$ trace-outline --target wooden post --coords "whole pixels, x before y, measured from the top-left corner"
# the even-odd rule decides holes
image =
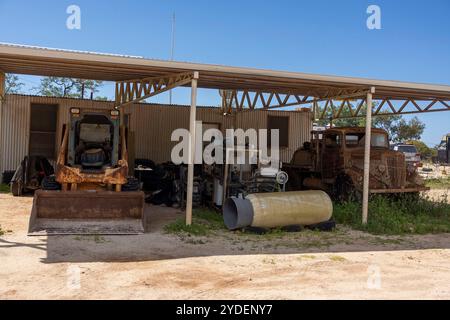
[[[190,136],[189,149],[188,156],[189,154],[188,168],[187,189],[186,212],[186,225],[192,225],[192,218],[193,196],[194,165],[195,159],[195,154],[196,126],[196,115],[197,93],[197,89],[199,74],[198,72],[194,72],[194,76],[191,82],[191,96],[190,119],[190,130],[189,128]]]
[[[370,165],[371,143],[372,116],[372,104],[373,94],[375,93],[375,89],[373,86],[367,94],[366,103],[366,117],[365,140],[364,165],[364,171],[363,192],[362,215],[362,222],[365,226],[368,222],[368,205],[369,199]]]

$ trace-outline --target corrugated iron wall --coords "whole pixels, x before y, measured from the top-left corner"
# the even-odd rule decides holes
[[[114,102],[107,101],[97,101],[48,97],[17,95],[7,95],[4,102],[1,122],[0,161],[0,172],[7,170],[14,170],[28,152],[30,119],[30,104],[46,104],[58,106],[57,135],[57,142],[61,141],[62,125],[69,122],[69,110],[73,107],[92,109],[113,109]],[[171,142],[171,133],[178,128],[189,128],[189,107],[185,106],[151,105],[136,104],[126,108],[126,112],[129,116],[130,130],[135,132],[135,157],[151,159],[158,163],[170,161],[171,151],[176,142]],[[289,116],[289,147],[282,149],[280,153],[283,162],[290,161],[292,155],[305,141],[309,141],[312,124],[309,113],[305,112],[279,111],[267,111],[261,110],[236,114],[236,118],[222,115],[220,108],[200,107],[197,110],[197,119],[203,122],[219,124],[222,131],[235,126],[246,130],[250,128],[259,129],[267,128],[267,115]]]
[[[12,96],[6,95],[2,107],[1,131],[0,152],[0,157],[1,173],[5,170],[15,170],[16,168],[28,151],[30,108],[30,101],[29,97],[21,96]]]

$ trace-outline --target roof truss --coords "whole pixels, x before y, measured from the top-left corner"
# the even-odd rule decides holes
[[[244,111],[277,109],[296,106],[303,106],[310,107],[316,119],[330,119],[358,118],[365,116],[365,102],[366,96],[370,89],[352,88],[338,89],[330,88],[323,94],[318,94],[311,89],[310,95],[287,94],[283,94],[275,92],[267,92],[243,90],[236,90],[222,91],[222,104],[223,112],[227,114]],[[385,98],[381,99],[374,99],[374,103],[373,116],[411,114],[444,111],[450,111],[450,100],[440,99],[430,99],[426,100],[410,99],[400,99]]]
[[[115,107],[118,108],[126,106],[133,103],[139,102],[143,100],[157,95],[183,85],[190,83],[194,77],[194,72],[186,72],[188,73],[171,74],[160,77],[154,77],[137,80],[122,81],[116,82],[115,93]]]

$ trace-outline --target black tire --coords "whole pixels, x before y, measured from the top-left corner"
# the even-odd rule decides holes
[[[12,182],[10,186],[10,190],[13,195],[13,196],[18,197],[22,195],[22,186],[20,182],[18,181],[14,181],[16,182]]]
[[[45,176],[42,181],[41,186],[43,190],[54,191],[61,190],[61,186],[56,180],[56,179],[55,175],[51,175],[49,176]]]
[[[330,220],[320,223],[314,225],[306,226],[307,229],[314,230],[322,231],[327,232],[333,231],[336,227],[336,223],[334,219],[330,219]]]
[[[141,166],[147,167],[153,169],[157,166],[156,165],[155,162],[149,159],[135,159],[135,165],[136,167]]]
[[[352,201],[361,202],[362,196],[360,192],[356,189],[352,180],[349,175],[344,174],[340,174],[336,179],[334,186],[333,194],[336,201],[343,202],[348,202]]]
[[[128,180],[126,184],[122,186],[122,191],[125,192],[132,192],[139,191],[140,187],[140,185],[139,180],[134,177],[128,177]]]
[[[2,183],[5,184],[10,184],[11,181],[15,173],[15,170],[6,170],[8,171],[4,171],[2,175]]]

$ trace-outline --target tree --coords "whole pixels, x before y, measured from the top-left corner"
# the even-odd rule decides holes
[[[401,115],[384,115],[373,117],[373,127],[383,129],[387,131],[392,142],[403,142],[409,140],[420,140],[422,134],[425,128],[425,124],[423,123],[416,117],[408,121],[404,120]],[[347,107],[341,111],[340,117],[344,117],[348,116],[349,118],[333,120],[333,126],[340,127],[365,127],[365,117],[357,118],[351,118],[351,114]],[[326,126],[330,124],[330,120],[327,120],[332,118],[333,113],[329,108],[325,115],[325,120],[321,120],[316,123],[320,126]],[[366,105],[364,104],[361,108],[359,115],[366,115]],[[373,107],[374,108],[378,107],[378,103],[374,102]],[[319,109],[319,113],[323,112],[323,109]]]
[[[17,75],[11,74],[6,74],[5,83],[5,94],[15,94],[19,93],[24,85],[24,83],[20,82],[19,83],[19,78]]]
[[[98,91],[99,87],[101,87],[103,83],[102,81],[92,80],[76,80],[76,88],[80,95],[80,98],[84,99],[86,95],[86,97],[94,96]],[[95,97],[95,99],[101,98],[99,97]]]
[[[340,113],[340,117],[349,117],[342,119],[336,119],[332,121],[334,127],[356,127],[365,125],[365,119],[361,118],[351,118],[351,114],[348,108],[346,106]],[[330,107],[328,107],[323,120],[316,121],[319,126],[326,126],[330,125],[330,119],[332,119],[334,111],[332,111]],[[321,115],[324,109],[319,107],[318,113]],[[365,104],[363,107],[362,113],[365,113]],[[336,105],[335,108],[336,110]]]
[[[377,128],[383,129],[385,130],[392,136],[396,123],[401,120],[402,117],[399,115],[386,115],[382,116],[378,116],[373,118],[373,126]]]
[[[37,90],[40,95],[47,96],[63,97],[72,98],[81,98],[90,97],[91,93],[93,95],[99,91],[98,89],[103,85],[102,81],[90,80],[86,80],[70,78],[62,77],[46,77],[41,79],[40,85]]]
[[[425,124],[415,117],[408,121],[407,121],[402,118],[393,125],[391,138],[393,142],[397,142],[398,143],[411,140],[420,140],[425,128]]]

